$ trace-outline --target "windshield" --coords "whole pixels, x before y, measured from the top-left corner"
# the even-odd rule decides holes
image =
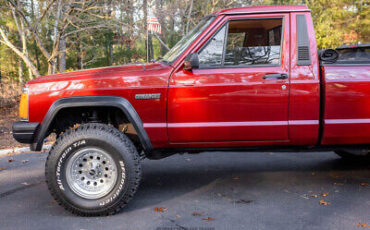
[[[216,17],[212,16],[208,16],[208,17],[203,18],[199,24],[195,27],[185,36],[169,51],[164,55],[162,61],[169,63],[170,63],[176,60],[193,41],[204,31],[213,20]]]

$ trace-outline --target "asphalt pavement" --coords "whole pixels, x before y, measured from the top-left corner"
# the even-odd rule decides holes
[[[0,157],[0,229],[50,229],[54,230],[61,229],[110,229],[131,230],[152,229],[165,230],[190,229],[194,230],[249,229],[287,230],[292,229],[344,229],[370,229],[370,166],[365,163],[350,163],[341,159],[332,152],[281,153],[259,152],[206,152],[197,155],[179,154],[160,160],[142,160],[143,176],[141,185],[133,200],[118,214],[108,217],[80,217],[72,215],[54,202],[48,191],[44,177],[44,166],[47,153],[27,153]]]

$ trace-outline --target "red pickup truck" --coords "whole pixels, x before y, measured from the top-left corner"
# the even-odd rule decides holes
[[[307,150],[312,151],[333,150],[347,159],[354,158],[368,159],[370,142],[370,60],[369,46],[344,47],[319,53],[316,46],[315,34],[309,9],[305,6],[262,6],[222,10],[206,17],[162,58],[152,63],[100,68],[41,77],[26,83],[20,104],[20,121],[13,124],[13,137],[20,142],[31,144],[31,150],[41,151],[45,137],[54,132],[58,138],[50,150],[46,165],[46,178],[49,189],[57,202],[73,213],[87,216],[113,214],[122,208],[133,196],[139,185],[141,174],[140,160],[144,158],[157,159],[181,152],[221,151],[240,150],[244,151],[265,149],[281,151]]]

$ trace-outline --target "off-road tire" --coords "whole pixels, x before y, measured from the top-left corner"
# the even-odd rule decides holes
[[[342,150],[338,150],[334,152],[341,157],[344,160],[355,162],[365,161],[364,162],[370,161],[370,152],[366,155],[360,155],[354,154],[348,151]]]
[[[134,145],[128,137],[115,128],[104,124],[99,124],[91,123],[82,125],[76,129],[70,129],[58,138],[52,147],[46,162],[45,172],[46,180],[49,189],[56,202],[74,214],[82,216],[96,216],[113,215],[124,207],[133,197],[139,185],[141,177],[141,168],[139,155]],[[110,155],[117,166],[117,179],[111,191],[105,196],[98,199],[86,199],[73,192],[66,179],[66,162],[78,151],[91,146],[102,149]]]

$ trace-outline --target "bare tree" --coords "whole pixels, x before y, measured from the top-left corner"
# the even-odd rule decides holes
[[[119,25],[113,20],[111,13],[107,14],[103,12],[104,6],[92,0],[90,1],[86,1],[76,2],[72,0],[52,0],[48,1],[39,17],[34,19],[34,21],[30,21],[29,17],[26,17],[27,13],[27,9],[18,5],[14,0],[8,0],[10,6],[20,17],[20,19],[24,24],[25,29],[29,32],[35,41],[38,48],[48,63],[48,74],[52,74],[56,73],[58,60],[59,57],[59,71],[65,71],[66,55],[65,57],[67,37],[83,31],[92,30],[103,27],[110,28]],[[40,37],[38,26],[45,20],[54,22],[53,27],[52,46],[48,49],[47,42]],[[7,46],[16,48],[10,41],[9,39],[2,39]],[[33,75],[38,76],[39,74],[37,70],[37,73],[33,70]],[[26,58],[30,59],[26,55],[22,54],[22,59]],[[12,49],[17,55],[21,54],[12,48]],[[30,60],[26,62],[33,64]],[[29,64],[26,65],[32,69]],[[89,20],[82,20],[82,18],[87,19]],[[4,31],[1,32],[6,36]]]

